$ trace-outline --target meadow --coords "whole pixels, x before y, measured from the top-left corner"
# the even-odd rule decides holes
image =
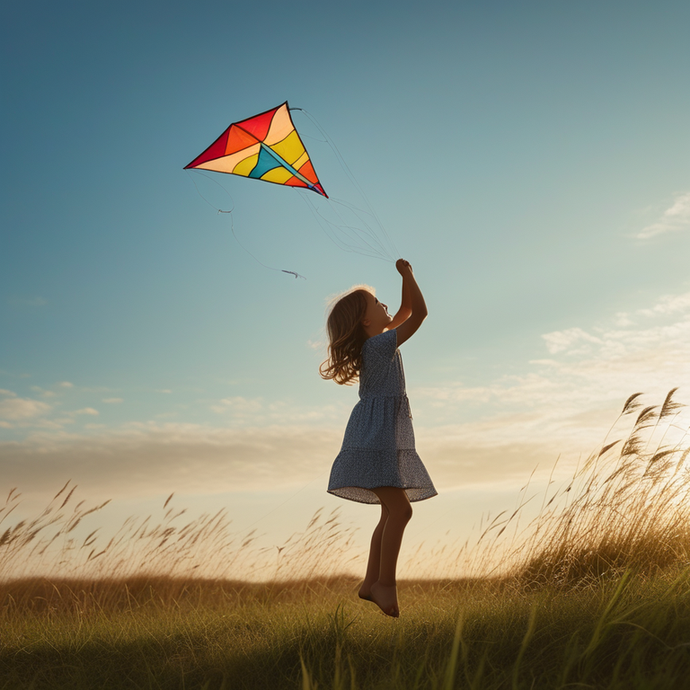
[[[639,393],[628,399],[608,438],[564,481],[550,481],[535,517],[520,522],[530,498],[528,491],[515,511],[489,520],[474,543],[443,556],[462,567],[463,577],[400,581],[401,618],[391,620],[355,597],[358,583],[334,554],[345,553],[351,536],[334,516],[315,515],[307,529],[281,546],[279,563],[264,582],[207,575],[199,566],[212,554],[234,559],[239,571],[262,560],[251,535],[232,535],[221,513],[178,524],[179,513],[167,505],[164,521],[130,520],[107,543],[100,543],[97,529],[75,538],[86,521],[98,515],[98,507],[75,502],[74,486],[66,485],[37,518],[12,522],[20,498],[11,490],[0,520],[0,688],[205,688],[390,689],[511,688],[690,688],[690,479],[686,462],[690,453],[672,390],[661,405],[642,407]],[[625,436],[618,438],[620,423],[627,424]]]

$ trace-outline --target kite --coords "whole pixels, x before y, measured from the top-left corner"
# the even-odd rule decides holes
[[[277,107],[260,114],[230,125],[218,139],[188,165],[184,169],[200,169],[244,176],[276,184],[309,189],[328,198],[315,172],[307,152],[293,124],[287,102]]]

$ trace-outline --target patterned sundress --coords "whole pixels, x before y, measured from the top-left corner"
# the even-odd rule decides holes
[[[405,388],[405,380],[401,354],[397,347],[397,331],[392,329],[366,340],[362,348],[362,366],[359,378],[359,401],[352,411],[344,436],[342,447],[332,466],[328,488],[329,493],[349,500],[372,504],[381,503],[372,488],[390,486],[405,489],[411,503],[435,496],[437,492],[421,459],[416,451],[411,412]]]

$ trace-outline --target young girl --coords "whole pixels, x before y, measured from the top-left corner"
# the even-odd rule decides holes
[[[328,358],[320,367],[321,377],[346,385],[359,379],[359,401],[353,410],[345,432],[342,448],[332,467],[328,491],[337,496],[362,503],[381,504],[381,517],[372,537],[366,574],[358,595],[377,604],[386,615],[399,616],[396,582],[396,565],[405,526],[412,516],[411,502],[434,497],[437,492],[416,450],[409,403],[406,394],[402,359],[398,348],[415,333],[427,315],[427,308],[409,262],[399,258],[395,266],[402,277],[402,304],[395,316],[390,316],[386,305],[377,300],[372,289],[365,286],[353,289],[337,300],[328,317],[327,326],[329,339]]]

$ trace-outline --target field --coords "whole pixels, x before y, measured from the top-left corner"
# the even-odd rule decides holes
[[[640,408],[637,395],[626,401],[621,418],[630,421],[626,439],[607,440],[571,477],[543,495],[539,516],[518,530],[519,512],[495,517],[473,545],[469,560],[481,574],[461,579],[400,582],[401,619],[385,618],[372,604],[356,599],[357,580],[319,571],[320,543],[346,543],[335,521],[314,520],[309,530],[291,545],[293,570],[265,583],[194,577],[190,570],[209,548],[251,552],[251,537],[236,542],[226,536],[219,516],[206,517],[183,526],[133,524],[101,547],[92,532],[78,544],[66,537],[92,509],[69,508],[72,492],[65,486],[39,518],[7,526],[0,537],[0,689],[45,688],[203,688],[440,689],[461,688],[690,688],[690,487],[684,431],[671,443],[679,409],[671,391],[661,406]],[[162,572],[155,553],[177,554],[187,570]],[[20,566],[30,563],[44,565],[46,557],[57,558],[55,575],[41,576]],[[12,492],[0,518],[9,522],[16,501]],[[502,564],[491,563],[498,553]]]

